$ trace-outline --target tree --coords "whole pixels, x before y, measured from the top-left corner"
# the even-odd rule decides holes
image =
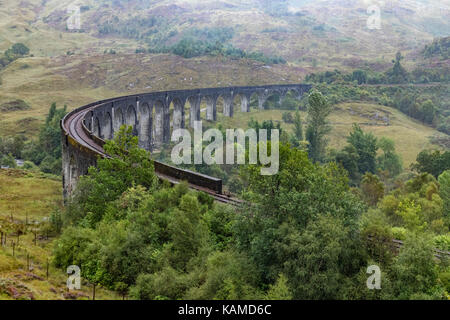
[[[428,150],[424,150],[419,153],[416,159],[416,163],[411,167],[416,171],[420,173],[430,173],[436,178],[443,172],[450,169],[450,151],[444,151],[442,152],[438,150],[432,151]]]
[[[0,65],[2,66],[6,66],[21,57],[28,54],[29,53],[29,49],[24,44],[20,43],[15,43],[12,47],[5,51],[4,55],[0,60]]]
[[[435,117],[436,109],[437,109],[433,102],[431,100],[427,100],[421,105],[421,109],[423,117],[423,122],[429,124],[433,124],[433,121]]]
[[[406,228],[411,231],[423,231],[427,226],[427,222],[423,221],[424,219],[422,215],[422,207],[413,200],[405,199],[399,203],[398,208],[395,213],[396,215],[401,217]]]
[[[187,263],[198,254],[200,249],[205,246],[208,240],[208,229],[203,219],[201,219],[202,211],[197,198],[193,195],[187,194],[181,198],[178,210],[174,210],[171,221],[168,225],[168,228],[171,235],[172,247],[168,248],[170,256],[169,260],[172,266],[177,270],[186,270]]]
[[[17,55],[23,56],[28,54],[30,50],[29,49],[27,46],[22,43],[15,43],[11,48],[12,52]]]
[[[56,267],[60,267],[64,269],[71,265],[76,265],[81,266],[83,254],[86,249],[95,239],[95,234],[92,230],[85,228],[69,227],[66,228],[54,247],[53,254],[54,259],[53,262]]]
[[[353,70],[352,79],[353,81],[357,81],[359,85],[363,84],[367,82],[367,72],[363,70],[355,70],[354,72]]]
[[[55,102],[50,107],[45,123],[41,127],[39,132],[38,141],[32,141],[26,144],[22,153],[25,159],[29,160],[40,166],[41,170],[45,172],[60,175],[62,168],[61,161],[62,155],[60,122],[67,112],[67,107],[65,106],[62,108],[58,109]]]
[[[406,241],[394,263],[390,274],[392,281],[392,288],[390,288],[392,294],[391,298],[398,299],[428,299],[432,298],[442,299],[444,294],[442,288],[440,288],[437,282],[438,278],[437,267],[433,258],[433,244],[429,239],[423,236],[411,235]]]
[[[318,90],[314,90],[309,94],[308,101],[308,125],[306,131],[306,138],[309,143],[308,152],[311,159],[315,162],[322,161],[325,153],[325,149],[328,141],[325,139],[325,135],[330,132],[331,128],[328,123],[327,118],[333,109],[322,94]]]
[[[299,141],[302,141],[303,139],[303,125],[300,113],[298,112],[300,111],[296,111],[293,121],[294,127],[294,134],[295,138]]]
[[[131,298],[141,300],[167,300],[171,299],[173,300],[182,298],[182,293],[188,288],[188,284],[184,276],[172,268],[168,267],[159,272],[151,274],[147,274],[143,273],[138,276],[135,286],[131,287],[130,292]]]
[[[358,167],[358,162],[359,156],[356,149],[353,145],[349,144],[343,148],[344,149],[337,153],[335,157],[336,162],[343,166],[344,169],[347,170],[350,179],[353,184],[356,185],[360,182],[360,175]]]
[[[355,148],[358,155],[358,169],[361,174],[365,174],[367,172],[372,173],[376,173],[376,156],[378,148],[377,144],[377,140],[372,133],[366,133],[362,130],[358,124],[354,124],[353,129],[347,139],[348,143],[352,145]]]
[[[348,228],[344,226],[343,222],[340,218],[322,214],[317,220],[311,221],[303,232],[293,230],[289,225],[283,225],[284,236],[279,241],[278,247],[285,261],[282,268],[283,272],[288,278],[294,299],[342,299],[346,294],[346,284],[350,281],[349,277],[356,275],[364,263],[364,255]]]
[[[378,146],[384,153],[377,158],[377,166],[379,170],[388,171],[391,177],[394,177],[401,173],[402,169],[402,162],[400,157],[395,151],[395,144],[393,140],[383,137],[378,141]]]
[[[407,82],[408,78],[408,74],[401,64],[401,60],[404,58],[401,53],[402,52],[397,52],[395,59],[393,62],[394,64],[392,69],[387,72],[387,74],[390,83],[403,83]]]
[[[248,126],[253,129],[255,129],[257,133],[258,133],[260,129],[267,130],[267,138],[270,142],[271,138],[271,131],[273,130],[277,130],[279,131],[279,135],[282,136],[283,130],[281,129],[281,125],[279,122],[275,125],[273,121],[271,120],[264,120],[261,124],[257,121],[252,118],[248,123]]]
[[[286,253],[283,243],[296,233],[304,230],[308,223],[325,214],[342,218],[347,226],[351,226],[356,229],[356,219],[363,210],[364,206],[355,195],[350,192],[345,172],[333,163],[322,166],[313,163],[309,160],[306,152],[280,144],[280,166],[278,175],[266,176],[260,176],[260,166],[250,165],[243,168],[242,175],[248,180],[248,191],[243,195],[253,205],[247,208],[239,215],[235,226],[236,240],[240,249],[248,253],[258,268],[262,283],[274,283],[279,274],[283,272],[282,268],[288,260],[296,263],[296,258]]]
[[[4,156],[0,158],[0,165],[10,168],[16,168],[16,162],[12,154],[5,154]]]
[[[184,299],[221,300],[261,299],[263,296],[257,288],[258,280],[255,264],[243,253],[239,253],[232,251],[226,250],[222,252],[213,252],[207,257],[206,266],[206,271],[204,274],[204,280],[200,286],[190,288],[183,297]]]
[[[138,143],[138,138],[132,134],[133,127],[129,126],[122,126],[114,139],[106,142],[104,149],[111,158],[99,158],[97,161],[97,167],[90,167],[88,175],[81,177],[80,182],[80,188],[90,191],[85,199],[83,195],[79,195],[77,200],[81,206],[84,213],[89,213],[89,219],[91,224],[95,224],[100,221],[105,211],[106,204],[116,199],[126,190],[134,185],[141,185],[151,190],[156,187],[157,181],[150,155],[146,150],[139,148]]]
[[[446,216],[450,218],[450,170],[446,170],[440,175],[438,179],[440,187],[439,189],[439,193],[444,203],[443,211]]]
[[[363,177],[361,183],[361,189],[363,193],[363,197],[368,204],[374,207],[378,202],[384,195],[384,185],[376,175],[370,173],[366,173]]]
[[[281,274],[274,285],[270,285],[266,297],[267,300],[291,300],[292,298],[292,294],[290,289],[289,288],[288,281],[287,277],[282,274]]]
[[[290,112],[283,112],[282,116],[282,120],[286,123],[293,123],[294,121],[293,116],[292,118],[292,113]]]

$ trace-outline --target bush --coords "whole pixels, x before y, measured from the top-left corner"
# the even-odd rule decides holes
[[[7,154],[9,155],[5,155],[1,158],[0,159],[0,165],[5,167],[12,168],[16,168],[17,166],[16,162],[12,154]]]
[[[11,48],[11,49],[14,54],[24,56],[22,55],[27,55],[29,52],[30,51],[29,48],[22,43],[15,43]]]
[[[436,247],[437,248],[444,251],[450,251],[450,234],[446,234],[448,235],[440,235],[436,236],[433,238],[433,242]]]
[[[394,238],[394,239],[401,240],[405,240],[407,235],[407,230],[405,228],[401,227],[394,227],[390,230],[392,230],[392,234]]]
[[[42,161],[40,165],[40,169],[45,173],[56,174],[54,175],[59,175],[61,174],[62,166],[62,162],[61,158],[57,159],[53,158],[51,155],[47,155]]]
[[[35,171],[39,169],[40,168],[33,163],[34,162],[29,161],[25,161],[23,165],[23,169],[28,170]]]
[[[284,112],[282,115],[282,120],[286,123],[293,123],[294,121],[294,119],[291,112]]]

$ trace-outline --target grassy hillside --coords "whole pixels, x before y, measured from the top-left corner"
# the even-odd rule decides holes
[[[53,246],[53,237],[47,237],[42,226],[48,219],[52,211],[61,205],[61,179],[18,170],[6,170],[0,169],[0,230],[6,234],[6,246],[0,246],[0,300],[17,299],[70,299],[75,297],[79,299],[87,299],[92,298],[92,287],[86,283],[82,283],[82,289],[73,296],[67,292],[66,285],[67,275],[51,266],[51,253]],[[96,293],[96,299],[118,299],[117,295],[97,288]],[[47,261],[50,261],[49,276],[47,280]],[[17,237],[17,230],[20,230],[19,237]],[[12,241],[15,245],[13,254]],[[35,233],[37,229],[37,233],[35,243]]]
[[[0,52],[7,50],[13,43],[24,42],[30,49],[30,56],[16,61],[0,71],[0,104],[22,99],[31,106],[30,110],[3,112],[0,121],[0,135],[24,134],[31,137],[35,134],[44,115],[52,102],[62,105],[67,104],[69,110],[85,103],[126,93],[211,86],[246,85],[272,83],[301,82],[308,73],[337,68],[345,70],[369,66],[375,70],[385,70],[392,65],[391,60],[398,50],[404,51],[406,65],[437,66],[446,62],[424,59],[419,50],[437,36],[450,34],[448,6],[439,1],[390,1],[381,7],[382,30],[369,30],[366,25],[368,3],[364,1],[327,1],[275,1],[257,0],[245,1],[227,0],[223,1],[169,0],[147,1],[136,0],[118,1],[83,1],[81,8],[81,30],[67,30],[68,8],[72,0],[26,0],[2,2],[0,9]],[[280,56],[287,60],[287,64],[266,65],[252,60],[235,60],[222,56],[187,59],[169,54],[135,54],[136,48],[155,49],[176,44],[186,38],[210,42],[219,41],[246,51]],[[116,54],[109,54],[113,49]]]
[[[52,57],[65,54],[69,51],[77,53],[94,54],[112,48],[117,51],[131,53],[138,47],[149,48],[173,44],[188,36],[208,41],[208,32],[216,28],[228,28],[232,30],[232,38],[226,41],[238,48],[251,51],[259,51],[269,55],[283,56],[289,63],[306,68],[323,69],[345,66],[349,68],[371,64],[380,68],[388,66],[393,54],[398,50],[410,52],[440,36],[446,36],[450,33],[449,4],[438,0],[397,0],[381,3],[380,8],[381,30],[369,30],[366,22],[370,15],[367,11],[372,2],[358,0],[321,0],[317,1],[275,0],[251,0],[247,1],[227,0],[222,1],[208,0],[163,0],[153,1],[131,0],[122,1],[92,0],[83,1],[81,8],[81,30],[67,30],[68,9],[73,0],[24,0],[3,2],[0,11],[0,50],[5,50],[14,42],[25,42],[36,56]]]
[[[229,0],[221,1],[173,0],[145,1],[138,0],[116,1],[84,1],[81,10],[82,33],[71,33],[66,31],[67,9],[72,0],[49,0],[43,4],[38,0],[26,0],[19,3],[8,4],[4,10],[17,9],[23,23],[5,22],[5,26],[14,27],[15,36],[19,35],[29,43],[34,51],[46,52],[46,44],[52,42],[49,54],[64,53],[67,48],[78,50],[90,47],[95,39],[100,39],[101,44],[135,51],[132,45],[151,46],[174,44],[194,29],[221,27],[232,27],[234,32],[231,42],[239,48],[284,56],[288,61],[304,66],[319,65],[323,67],[341,64],[350,65],[362,63],[366,60],[378,59],[381,64],[390,62],[390,53],[399,49],[408,51],[429,41],[438,36],[448,35],[450,28],[448,21],[449,7],[441,1],[398,0],[386,2],[380,6],[381,30],[371,30],[367,28],[368,8],[372,3],[365,1],[331,0],[310,1],[256,0],[244,1]],[[35,42],[41,34],[47,36],[44,42]],[[28,29],[24,35],[21,29]],[[97,45],[93,52],[102,46]],[[330,52],[334,57],[329,60]]]

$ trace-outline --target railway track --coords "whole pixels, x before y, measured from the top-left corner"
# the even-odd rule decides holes
[[[434,248],[436,249],[433,249],[433,256],[437,259],[450,259],[450,253],[449,251],[445,251],[438,249]],[[404,246],[404,242],[400,240],[394,239],[393,238],[390,242],[391,249],[392,248],[395,252],[399,252],[402,247]],[[369,236],[368,239],[371,242],[386,242],[386,240],[379,240],[372,236]]]

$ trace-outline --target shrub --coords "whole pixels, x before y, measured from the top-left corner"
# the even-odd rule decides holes
[[[294,119],[291,112],[284,112],[282,115],[282,120],[286,123],[293,123],[294,121]]]

